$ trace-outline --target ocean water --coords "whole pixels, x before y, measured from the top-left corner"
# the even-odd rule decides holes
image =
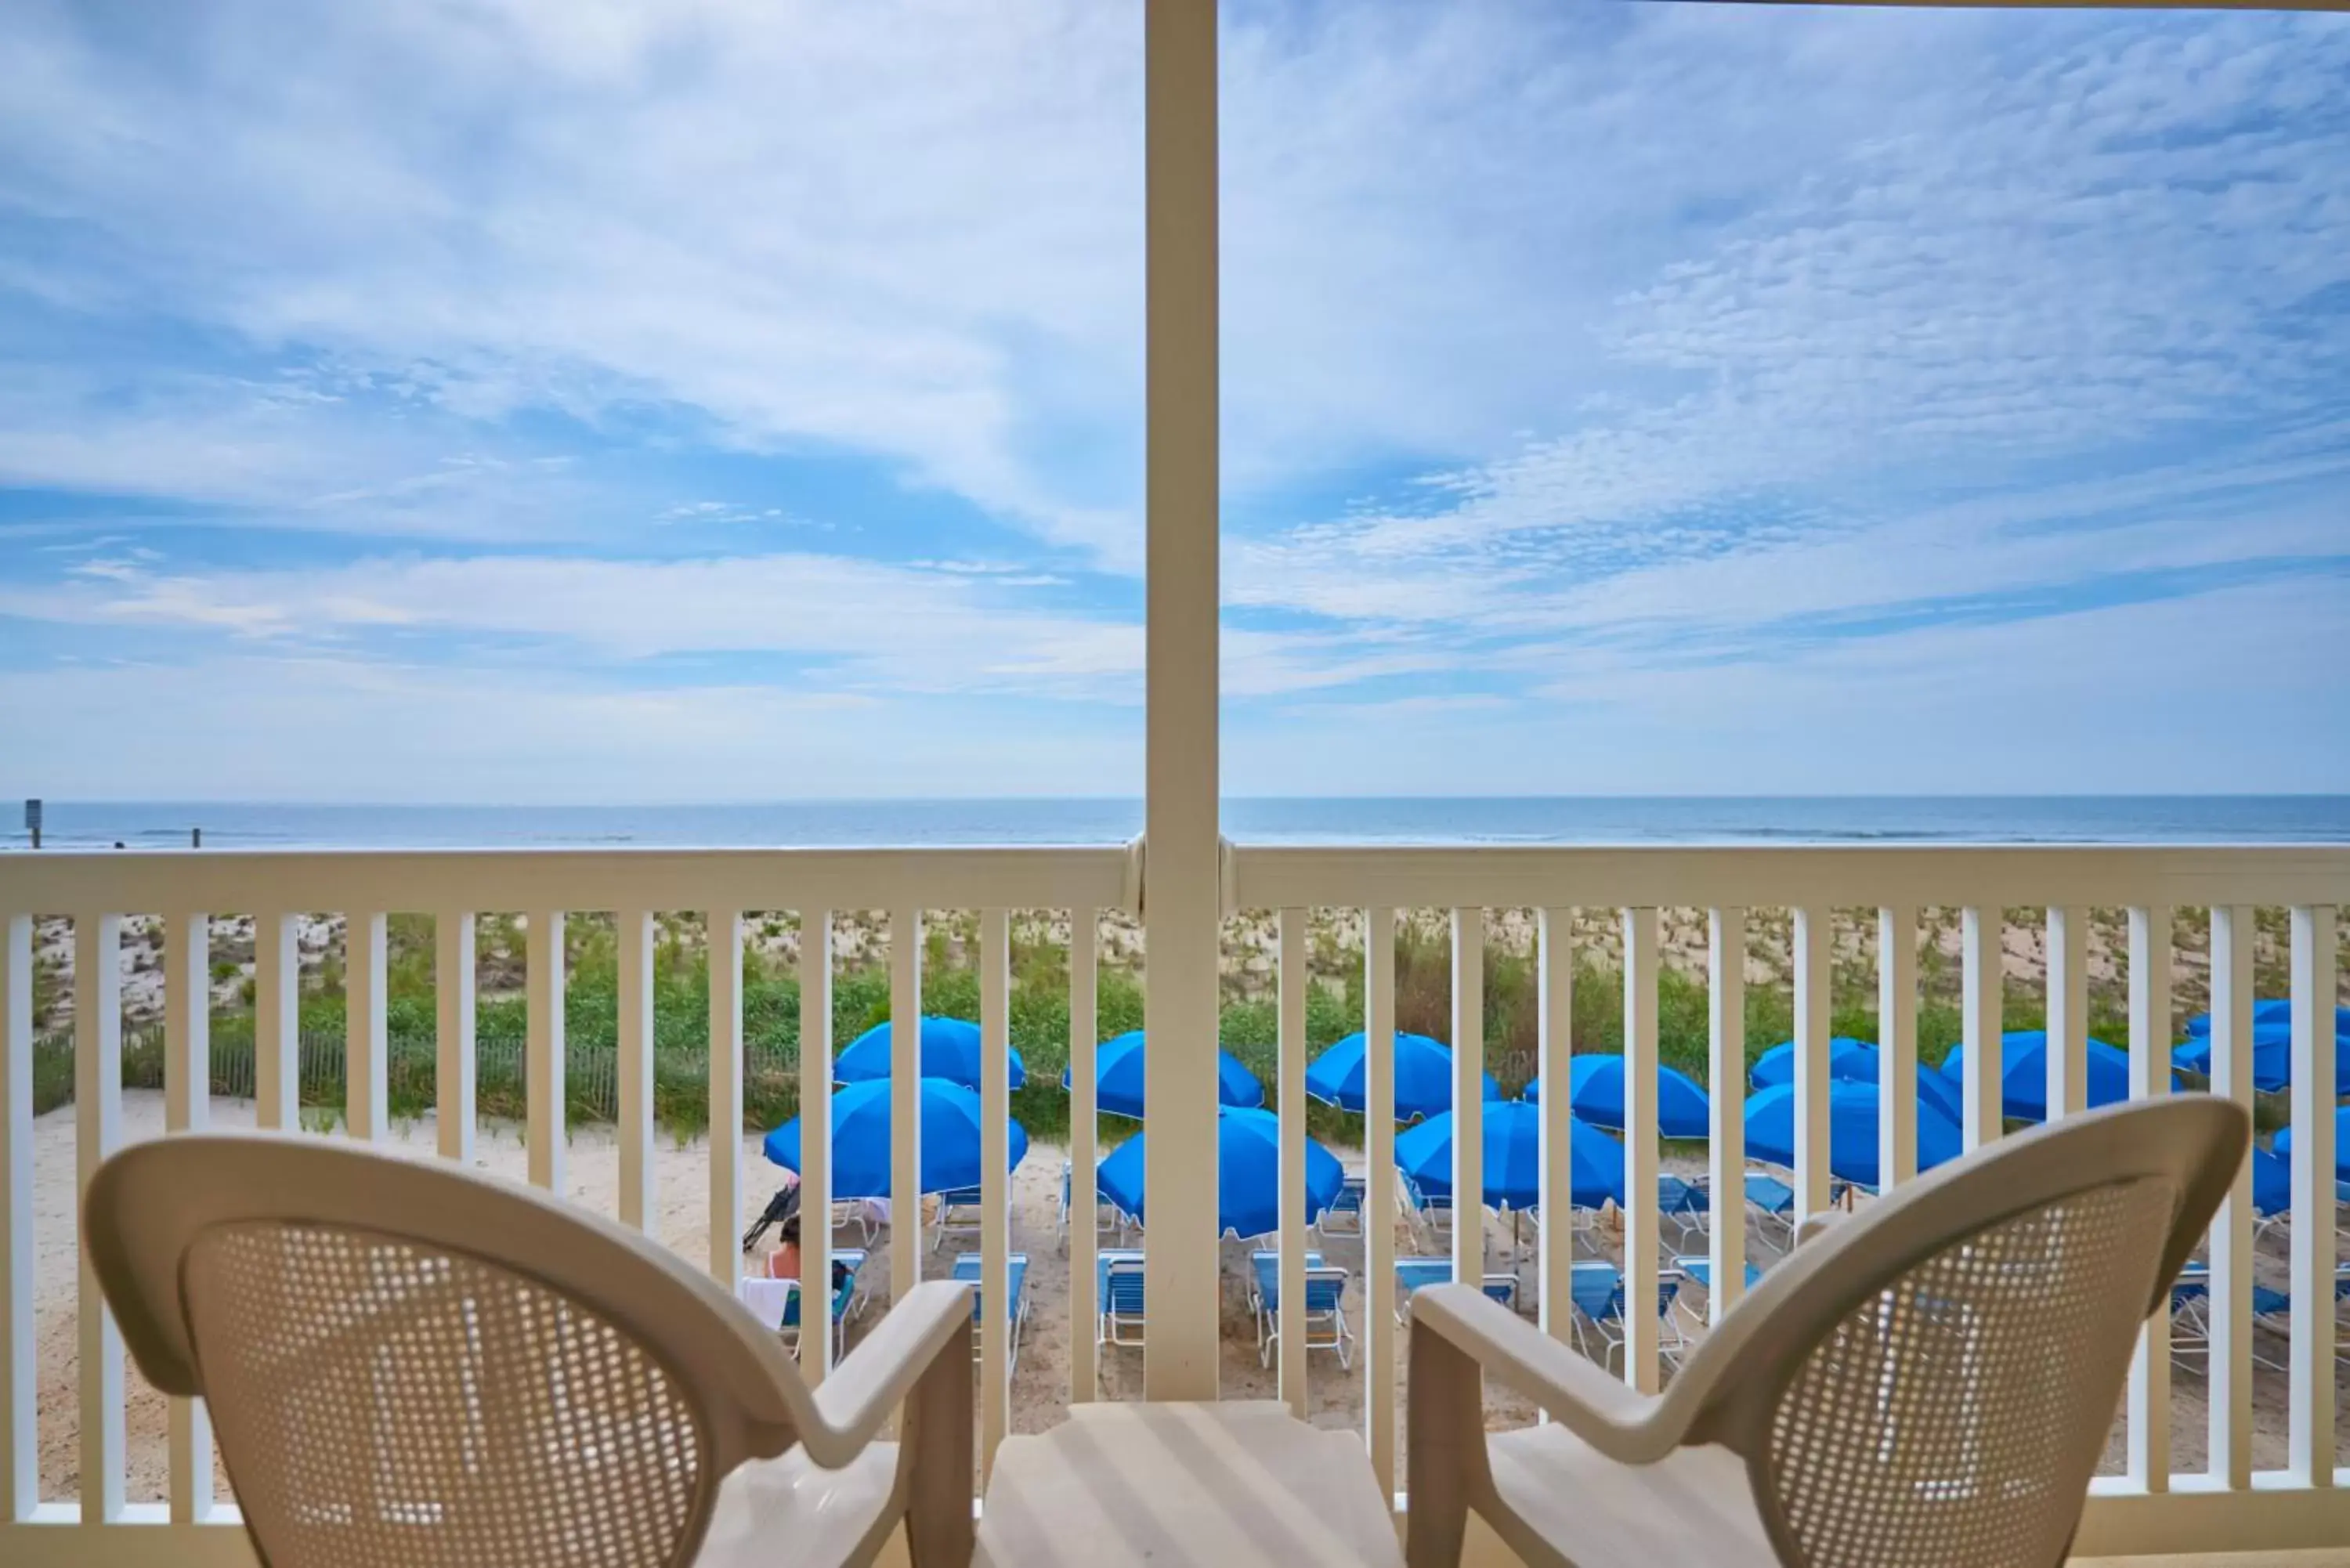
[[[2350,795],[2315,796],[1243,798],[1224,802],[1224,833],[1237,842],[1281,844],[1464,844],[2064,843],[2350,843]],[[1144,809],[1138,799],[1064,799],[804,801],[727,805],[549,806],[46,802],[45,844],[51,847],[182,847],[199,827],[206,848],[625,846],[806,846],[1097,844],[1123,842],[1141,831]],[[17,805],[9,804],[0,850],[29,847]]]

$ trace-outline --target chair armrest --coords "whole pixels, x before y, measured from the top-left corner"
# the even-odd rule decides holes
[[[1633,1389],[1475,1288],[1455,1282],[1425,1288],[1414,1293],[1410,1314],[1415,1332],[1436,1332],[1480,1365],[1482,1370],[1529,1398],[1598,1451],[1623,1464],[1643,1464],[1659,1460],[1677,1447],[1684,1424],[1663,1401]]]
[[[931,1363],[949,1346],[957,1330],[972,1320],[973,1288],[965,1283],[933,1280],[921,1284],[886,1314],[879,1324],[816,1390],[815,1399],[820,1429],[801,1434],[811,1458],[827,1468],[838,1468],[853,1459],[876,1436]]]

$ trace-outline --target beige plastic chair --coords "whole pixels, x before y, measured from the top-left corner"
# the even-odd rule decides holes
[[[1640,1395],[1471,1287],[1434,1286],[1414,1298],[1409,1354],[1408,1562],[1416,1568],[1456,1563],[1471,1509],[1532,1566],[1704,1568],[1777,1563],[1804,1568],[2032,1568],[2063,1562],[2112,1421],[2140,1323],[2158,1309],[2241,1166],[2251,1131],[2246,1112],[2224,1100],[2192,1095],[2082,1115],[2005,1139],[1936,1170],[1822,1232],[1773,1270],[1702,1342],[1662,1397]],[[1533,1398],[1554,1418],[1546,1426],[1487,1435],[1482,1425],[1481,1371]]]
[[[256,1553],[274,1568],[661,1568],[682,1564],[842,1565],[869,1562],[901,1517],[922,1568],[962,1568],[972,1554],[973,1443],[968,1289],[943,1281],[920,1286],[812,1393],[770,1329],[658,1244],[534,1191],[445,1165],[396,1158],[319,1137],[183,1136],[130,1147],[97,1171],[84,1206],[88,1258],[139,1367],[165,1394],[203,1397]],[[874,1440],[901,1402],[906,1417],[897,1443]]]

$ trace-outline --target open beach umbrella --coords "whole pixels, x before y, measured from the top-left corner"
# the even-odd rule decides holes
[[[1224,1108],[1218,1120],[1218,1231],[1246,1238],[1267,1234],[1279,1228],[1279,1118],[1271,1112],[1251,1108]],[[1147,1224],[1146,1130],[1120,1145],[1097,1166],[1097,1189],[1103,1198]],[[1305,1146],[1305,1220],[1313,1224],[1336,1199],[1344,1184],[1344,1169],[1337,1158],[1319,1143],[1309,1139]]]
[[[1537,1207],[1540,1199],[1540,1107],[1522,1101],[1491,1102],[1482,1108],[1482,1200],[1487,1206],[1523,1211]],[[1577,1117],[1571,1137],[1570,1202],[1590,1208],[1612,1199],[1621,1206],[1626,1200],[1625,1153],[1621,1143]],[[1453,1115],[1448,1110],[1397,1136],[1394,1158],[1398,1167],[1430,1196],[1451,1195]]]
[[[1621,1054],[1592,1054],[1570,1058],[1570,1103],[1576,1117],[1598,1127],[1619,1131],[1624,1127],[1626,1073]],[[1659,1067],[1658,1122],[1660,1134],[1668,1138],[1703,1139],[1710,1136],[1710,1101],[1703,1088],[1683,1073],[1660,1064]],[[1529,1081],[1522,1097],[1529,1103],[1540,1104],[1540,1078]]]
[[[1877,1144],[1879,1096],[1876,1084],[1835,1079],[1829,1084],[1829,1167],[1834,1175],[1872,1189],[1880,1185]],[[1794,1166],[1795,1088],[1791,1083],[1759,1090],[1747,1103],[1745,1117],[1746,1147],[1750,1158],[1791,1168]],[[1922,1172],[1958,1156],[1963,1146],[1962,1128],[1929,1101],[1920,1098],[1916,1120],[1918,1168]]]
[[[1101,1112],[1139,1118],[1145,1115],[1145,1036],[1142,1031],[1128,1031],[1100,1044],[1097,1056],[1097,1107]],[[1218,1049],[1218,1094],[1221,1106],[1237,1108],[1253,1108],[1263,1106],[1263,1089],[1258,1079],[1229,1052]],[[1065,1067],[1062,1076],[1063,1088],[1071,1087],[1070,1069]]]
[[[2036,1122],[2046,1118],[2047,1035],[2044,1031],[2010,1031],[2002,1033],[2001,1064],[2002,1115],[2009,1118]],[[2128,1052],[2092,1036],[2085,1042],[2088,1107],[2096,1108],[2129,1098]],[[1963,1084],[1963,1044],[1953,1046],[1941,1066],[1940,1075],[1953,1085]]]
[[[920,1076],[940,1078],[978,1090],[983,1059],[983,1033],[978,1024],[956,1018],[924,1016],[920,1021],[919,1043]],[[892,1024],[886,1022],[867,1030],[837,1054],[835,1078],[845,1084],[890,1077],[893,1062]],[[1024,1064],[1017,1051],[1009,1049],[1009,1086],[1016,1091],[1024,1085]]]
[[[2292,1079],[2292,1033],[2290,1023],[2255,1023],[2252,1032],[2252,1085],[2262,1093],[2276,1093],[2290,1087]],[[2212,1041],[2208,1034],[2197,1034],[2174,1049],[2173,1064],[2208,1078],[2211,1073]],[[2350,1096],[2350,1032],[2336,1031],[2335,1096]]]
[[[887,1080],[869,1080],[842,1086],[832,1096],[832,1191],[837,1199],[891,1197],[891,1084]],[[966,1086],[941,1079],[925,1079],[920,1084],[920,1190],[930,1193],[976,1186],[981,1182],[982,1106],[977,1093]],[[768,1160],[796,1173],[800,1168],[800,1119],[796,1117],[768,1133],[762,1148]],[[1009,1127],[1009,1168],[1018,1167],[1029,1144],[1024,1129],[1015,1122]]]
[[[1838,1036],[1828,1041],[1828,1065],[1832,1079],[1875,1082],[1878,1075],[1877,1044],[1854,1038]],[[1789,1039],[1761,1053],[1751,1070],[1750,1082],[1757,1089],[1794,1081],[1798,1043]]]
[[[2350,1180],[2350,1106],[2340,1106],[2335,1110],[2336,1172],[2338,1180]],[[2273,1152],[2280,1157],[2289,1156],[2293,1147],[2293,1128],[2289,1126],[2279,1130],[2272,1141]]]
[[[1454,1060],[1450,1047],[1426,1035],[1399,1032],[1395,1035],[1392,1075],[1394,1116],[1399,1122],[1434,1115],[1451,1108]],[[1359,1032],[1342,1037],[1320,1054],[1307,1068],[1305,1085],[1307,1096],[1358,1115],[1366,1109],[1365,1073],[1367,1036]],[[1502,1097],[1498,1084],[1489,1072],[1483,1075],[1483,1098],[1490,1101]]]

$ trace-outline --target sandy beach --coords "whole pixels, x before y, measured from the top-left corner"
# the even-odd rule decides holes
[[[73,1113],[67,1106],[36,1121],[35,1279],[40,1482],[44,1498],[70,1499],[79,1482]],[[1013,1246],[1029,1254],[1029,1315],[1013,1386],[1012,1429],[1034,1432],[1057,1422],[1068,1405],[1071,1334],[1069,1274],[1055,1224],[1062,1148],[1038,1141],[1014,1177]],[[692,1264],[706,1266],[710,1234],[708,1142],[699,1138],[681,1143],[662,1135],[656,1154],[657,1237]],[[1245,1294],[1246,1248],[1230,1241],[1223,1245],[1222,1388],[1227,1397],[1273,1397],[1275,1375],[1260,1364]],[[128,1499],[162,1501],[168,1471],[164,1403],[131,1369],[128,1370]],[[614,1213],[619,1149],[608,1127],[577,1128],[568,1143],[567,1194],[592,1212]],[[1333,1355],[1310,1357],[1310,1417],[1318,1426],[1360,1428],[1367,1387],[1361,1360],[1343,1370]],[[2202,1372],[2186,1366],[2174,1372],[2173,1468],[2184,1471],[2203,1468],[2207,1416]],[[2274,1468],[2285,1460],[2286,1414],[2283,1374],[2255,1367],[2254,1468]],[[1329,1262],[1351,1272],[1345,1305],[1351,1328],[1359,1334],[1365,1310],[1392,1311],[1393,1287],[1364,1289],[1361,1239],[1334,1234],[1318,1244]],[[1530,1223],[1519,1246],[1505,1221],[1489,1223],[1490,1269],[1519,1272],[1531,1312],[1536,1262]],[[523,1179],[525,1152],[515,1127],[484,1123],[476,1141],[478,1166],[504,1179]],[[865,1268],[872,1300],[849,1326],[850,1352],[887,1309],[891,1238],[883,1231]],[[126,1144],[161,1135],[161,1095],[136,1090],[124,1093],[122,1132]],[[1099,1386],[1102,1397],[1140,1397],[1140,1353],[1105,1349]],[[745,1214],[726,1228],[734,1235],[778,1185],[751,1137],[743,1139]],[[432,1158],[436,1131],[429,1118],[395,1125],[391,1147],[420,1158]],[[1488,1390],[1488,1424],[1499,1428],[1532,1420],[1532,1407],[1498,1390]],[[2262,1283],[2286,1283],[2281,1239],[2264,1241],[2257,1264]],[[250,1127],[250,1102],[222,1101],[213,1107],[214,1127]],[[1702,1296],[1692,1284],[1677,1309],[1684,1333],[1701,1334]],[[1600,1253],[1620,1260],[1620,1235],[1608,1212],[1591,1233]],[[1398,1255],[1442,1251],[1398,1220]],[[951,1238],[944,1251],[925,1251],[925,1276],[947,1273],[957,1241]],[[2256,1349],[2282,1361],[2285,1340],[2261,1327]],[[2107,1471],[2123,1468],[2119,1427],[2105,1458]],[[1758,1240],[1749,1256],[1766,1268],[1778,1254]],[[1672,1155],[1667,1168],[1695,1174],[1699,1160]],[[2350,1378],[2339,1379],[2342,1409],[2350,1410]]]

